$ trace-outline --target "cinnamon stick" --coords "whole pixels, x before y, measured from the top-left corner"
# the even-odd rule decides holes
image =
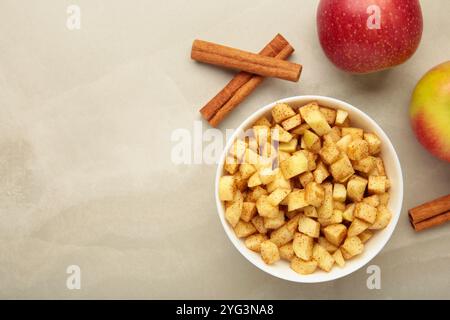
[[[232,97],[236,92],[239,89],[246,83],[255,75],[242,71],[237,73],[229,83],[200,110],[200,112],[205,120],[209,121],[216,113],[219,109],[223,107]],[[258,54],[271,57],[275,57],[283,48],[289,44],[287,40],[280,34],[277,34]]]
[[[234,69],[240,70],[266,77],[273,77],[296,82],[299,80],[302,66],[298,64],[270,57],[260,55],[237,49],[201,40],[195,40],[192,47],[191,58],[197,61]]]
[[[236,92],[231,98],[209,121],[211,126],[215,127],[235,108],[249,95],[254,91],[256,87],[260,85],[263,81],[265,77],[254,75],[249,81],[236,91]],[[288,44],[280,53],[276,55],[275,59],[281,59],[283,60],[287,58],[294,52],[294,48]]]
[[[450,194],[439,198],[421,205],[409,210],[409,215],[413,222],[417,223],[433,217],[448,211],[450,211]]]
[[[409,210],[409,217],[411,224],[416,231],[421,231],[444,223],[450,220],[450,194],[449,194]]]
[[[447,212],[422,221],[420,222],[415,223],[411,221],[411,223],[413,227],[417,232],[436,226],[440,225],[448,221],[450,221],[450,211]]]

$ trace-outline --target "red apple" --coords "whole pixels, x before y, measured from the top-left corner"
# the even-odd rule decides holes
[[[320,42],[323,49],[328,58],[338,67],[346,71],[354,73],[369,73],[393,67],[404,62],[414,54],[420,42],[423,28],[423,22],[420,4],[418,0],[321,0],[317,12],[317,25]]]

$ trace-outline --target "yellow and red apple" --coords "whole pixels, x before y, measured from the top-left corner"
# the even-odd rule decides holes
[[[413,92],[410,110],[411,123],[414,131],[420,143],[429,151],[436,156],[446,161],[450,162],[450,60],[435,67],[426,73],[418,83]]]

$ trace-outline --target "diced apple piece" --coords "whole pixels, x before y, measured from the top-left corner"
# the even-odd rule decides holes
[[[318,216],[317,209],[315,207],[311,206],[308,206],[304,208],[304,213],[306,217],[314,218],[318,218]]]
[[[376,208],[377,207],[380,205],[380,199],[378,195],[374,195],[367,197],[363,199],[363,202],[371,206]]]
[[[369,223],[369,224],[373,224],[375,222],[377,215],[377,209],[365,203],[361,202],[357,203],[355,208],[354,217],[361,219]]]
[[[341,158],[330,166],[330,170],[333,177],[336,181],[340,182],[344,182],[355,173],[351,163],[349,159],[346,155],[341,155]]]
[[[307,149],[312,149],[318,144],[320,150],[320,139],[318,135],[309,130],[305,130],[304,134],[303,135],[303,140]]]
[[[295,128],[301,124],[301,118],[300,114],[296,114],[296,115],[283,121],[282,123],[282,127],[287,131],[291,130]]]
[[[255,167],[253,165],[245,163],[244,163],[239,166],[239,172],[241,173],[241,177],[244,179],[247,179],[255,173],[256,171]]]
[[[288,142],[281,142],[279,145],[279,151],[281,151],[291,153],[295,152],[297,147],[298,141],[298,140],[293,138]]]
[[[265,126],[269,127],[271,126],[271,122],[267,119],[268,118],[264,116],[260,118],[254,123],[254,126]]]
[[[292,242],[291,242],[279,247],[280,258],[285,260],[290,261],[295,257],[295,252],[294,254],[293,246]]]
[[[335,183],[333,189],[333,200],[341,202],[345,202],[346,201],[347,193],[346,187],[343,184]]]
[[[278,206],[273,206],[266,195],[261,195],[257,201],[256,204],[257,210],[260,216],[264,217],[273,218],[277,217],[279,213],[279,209]]]
[[[363,129],[350,127],[346,127],[341,129],[342,136],[349,134],[352,136],[352,140],[356,140],[363,139]]]
[[[270,240],[274,243],[279,247],[280,247],[288,243],[293,240],[294,236],[295,230],[290,230],[290,229],[287,224],[286,224],[273,231],[270,235]]]
[[[332,191],[333,187],[331,183],[324,183],[322,186],[324,190],[324,200],[322,204],[318,209],[317,211],[318,215],[318,217],[322,219],[326,219],[332,216],[333,212],[333,204]]]
[[[235,141],[229,151],[229,153],[237,159],[239,159],[238,160],[242,158],[247,148],[247,144],[244,142],[246,141],[240,140],[239,139]]]
[[[319,222],[321,226],[325,227],[334,224],[338,224],[342,223],[343,219],[343,212],[337,209],[333,209],[331,216],[327,218],[322,218],[319,214],[318,222]]]
[[[263,169],[259,170],[259,176],[262,183],[262,184],[266,185],[270,183],[275,180],[277,173],[279,170],[278,168],[274,170],[271,168],[261,168]]]
[[[257,214],[256,208],[256,204],[253,202],[243,202],[243,205],[240,219],[246,222],[250,222],[253,217]]]
[[[267,236],[263,234],[253,234],[255,235],[251,235],[245,239],[245,244],[247,248],[251,250],[256,252],[260,252],[261,244],[263,242],[267,240]]]
[[[323,187],[319,184],[315,182],[311,182],[306,186],[305,191],[305,199],[308,204],[313,206],[315,207],[319,207],[323,204],[325,194],[324,191]]]
[[[258,216],[253,217],[251,221],[253,225],[254,225],[258,232],[262,234],[266,234],[268,230],[264,227],[264,219],[263,217],[258,215]]]
[[[306,156],[302,153],[297,153],[293,155],[288,159],[284,161],[280,164],[280,168],[282,172],[284,177],[287,179],[289,179],[302,173],[308,170],[308,162]]]
[[[340,202],[335,200],[333,200],[333,208],[338,210],[343,211],[346,209],[346,206],[344,202]]]
[[[293,245],[293,249],[296,256],[306,261],[310,260],[312,256],[312,254],[314,243],[314,239],[308,236],[301,233],[296,233],[294,236]]]
[[[345,210],[343,212],[343,218],[345,221],[352,222],[354,218],[355,203],[352,203],[347,205]]]
[[[277,188],[269,195],[268,199],[270,203],[274,206],[276,206],[280,204],[280,202],[292,191],[289,189]]]
[[[292,211],[306,207],[308,204],[306,201],[305,196],[305,192],[304,190],[300,190],[296,189],[298,190],[293,190],[288,196],[288,211]]]
[[[269,193],[263,188],[258,186],[254,188],[247,194],[246,201],[253,202],[257,203],[256,202],[259,198],[262,195],[266,195]]]
[[[336,252],[335,251],[339,248],[330,242],[324,237],[319,237],[318,242],[318,244],[328,251],[330,253]]]
[[[377,209],[377,213],[376,218],[373,224],[369,227],[371,230],[384,229],[389,223],[392,217],[392,213],[391,212],[385,205],[380,205]]]
[[[366,230],[364,231],[358,235],[358,236],[363,243],[367,242],[373,235],[373,232],[369,230]]]
[[[342,152],[346,153],[348,148],[348,146],[352,141],[352,136],[349,134],[346,135],[341,138],[341,139],[336,142],[336,147]]]
[[[235,181],[233,176],[221,176],[219,182],[219,199],[222,201],[229,201],[233,200],[234,194],[236,190]]]
[[[304,189],[305,188],[307,184],[314,181],[314,176],[311,172],[307,171],[309,172],[301,173],[303,174],[299,175],[299,180]]]
[[[333,163],[338,160],[340,153],[338,149],[334,143],[329,142],[324,144],[323,148],[321,149],[319,153],[322,159],[325,164],[329,165]]]
[[[235,227],[239,221],[242,213],[243,203],[243,197],[240,191],[236,191],[232,203],[226,208],[225,213],[225,217],[228,222],[233,227]]]
[[[229,156],[227,156],[225,160],[224,167],[225,171],[232,175],[236,173],[239,167],[238,161],[233,157]]]
[[[333,125],[335,123],[336,115],[337,113],[335,109],[328,108],[324,107],[320,107],[319,109],[320,111],[324,116],[329,125]]]
[[[291,266],[290,264],[291,269],[297,273],[304,275],[306,275],[314,273],[317,268],[317,264],[318,265],[316,261],[305,261],[300,259],[296,257],[294,257],[291,261]]]
[[[368,142],[369,148],[369,152],[371,155],[375,155],[379,153],[381,150],[381,141],[378,136],[373,133],[364,133],[364,140]]]
[[[378,195],[381,206],[382,205],[388,206],[387,205],[389,201],[390,196],[389,193],[383,193]]]
[[[366,140],[358,139],[358,140],[354,140],[350,142],[347,148],[347,153],[348,157],[352,160],[361,160],[369,156],[369,146]]]
[[[386,189],[386,176],[369,176],[368,183],[368,189],[369,193],[374,194],[380,194],[385,193]]]
[[[300,135],[304,135],[305,131],[310,129],[310,126],[306,123],[302,123],[302,124],[295,128],[290,131],[291,134]]]
[[[317,109],[313,107],[311,107],[311,103],[310,105],[307,105],[300,108],[300,114],[307,124],[308,123],[311,128],[320,136],[322,136],[327,133],[331,130],[331,128],[326,119],[324,115]]]
[[[236,225],[234,228],[235,233],[238,238],[244,238],[249,236],[253,234],[257,231],[255,227],[251,223],[240,220]]]
[[[339,246],[342,242],[346,236],[347,232],[347,229],[345,225],[341,224],[334,224],[328,226],[323,229],[323,233],[326,239],[330,242],[336,246]]]
[[[342,268],[343,267],[345,266],[345,260],[340,249],[339,249],[335,251],[332,256],[334,259],[337,265]]]
[[[295,153],[303,153],[306,157],[308,160],[308,171],[312,171],[316,169],[317,166],[316,161],[316,160],[318,156],[312,152],[307,150],[300,150]]]
[[[353,162],[353,168],[358,171],[368,174],[371,171],[376,167],[376,158],[371,156],[366,157],[366,158],[356,161]]]
[[[267,229],[277,229],[284,225],[285,221],[285,216],[283,211],[279,210],[278,215],[272,218],[264,217],[264,227]]]
[[[361,177],[355,175],[348,181],[347,186],[347,194],[348,198],[349,198],[355,202],[357,202],[362,201],[367,184],[367,180]]]
[[[319,267],[320,268],[325,271],[328,272],[331,270],[334,264],[334,259],[330,253],[318,244],[315,244],[313,250],[313,260],[316,261]]]
[[[281,126],[277,124],[272,130],[271,132],[271,136],[273,140],[281,142],[288,142],[294,137],[288,131],[284,130]]]
[[[289,180],[285,178],[281,170],[277,170],[276,175],[274,180],[268,184],[266,188],[268,192],[272,193],[275,189],[280,188],[287,189],[291,189],[291,184]]]
[[[336,115],[335,124],[338,125],[343,125],[345,124],[347,119],[348,119],[348,112],[344,111],[345,110],[338,109]]]
[[[250,188],[254,188],[254,187],[262,185],[262,181],[260,176],[258,172],[256,172],[248,179],[247,186]]]
[[[282,103],[275,105],[272,109],[271,113],[273,118],[276,123],[280,123],[285,120],[292,117],[296,115],[295,111],[287,104]]]
[[[321,162],[320,161],[317,165],[317,166],[313,173],[314,177],[316,183],[321,183],[330,175],[325,165]]]
[[[267,241],[262,242],[260,246],[261,256],[264,262],[269,265],[273,264],[281,259],[280,258],[278,247],[275,244],[269,240],[265,240]]]
[[[352,257],[353,257],[362,253],[364,249],[364,245],[358,237],[348,237],[345,241],[342,246],[342,249]]]
[[[370,224],[360,219],[356,218],[355,218],[350,226],[348,230],[348,236],[350,237],[357,236],[369,228]]]
[[[307,235],[313,238],[318,238],[320,234],[320,224],[315,220],[311,218],[302,215],[299,218],[298,226],[298,230],[302,233]]]
[[[336,144],[341,138],[340,128],[335,126],[333,127],[332,127],[331,131],[326,134],[323,136],[324,142],[325,143],[329,143]]]

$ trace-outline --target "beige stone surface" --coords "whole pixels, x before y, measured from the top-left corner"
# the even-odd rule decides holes
[[[407,209],[450,191],[450,165],[430,156],[414,139],[408,121],[408,103],[413,86],[423,73],[433,66],[450,58],[449,0],[422,1],[425,25],[422,43],[416,54],[405,64],[393,70],[366,76],[351,76],[335,69],[322,53],[316,34],[315,19],[316,1],[247,1],[233,0],[229,1],[65,0],[1,0],[0,5],[0,298],[275,298],[300,299],[323,298],[450,298],[450,224],[416,235],[407,220]],[[215,165],[176,165],[171,162],[172,132],[179,127],[193,131],[194,121],[200,119],[197,110],[226,83],[232,73],[192,62],[189,58],[190,44],[197,37],[253,51],[257,51],[278,32],[283,33],[298,51],[292,59],[305,65],[299,84],[268,79],[219,129],[234,128],[259,107],[277,99],[293,95],[318,94],[339,98],[357,106],[375,119],[393,140],[402,164],[405,182],[404,208],[395,233],[386,247],[373,261],[382,269],[382,290],[367,290],[365,269],[331,283],[308,285],[291,283],[274,278],[258,270],[243,258],[227,239],[217,216],[213,194]],[[82,273],[81,290],[67,290],[66,285],[66,267],[73,264],[80,265]],[[81,7],[81,29],[73,31],[66,29],[66,9],[70,3]]]

